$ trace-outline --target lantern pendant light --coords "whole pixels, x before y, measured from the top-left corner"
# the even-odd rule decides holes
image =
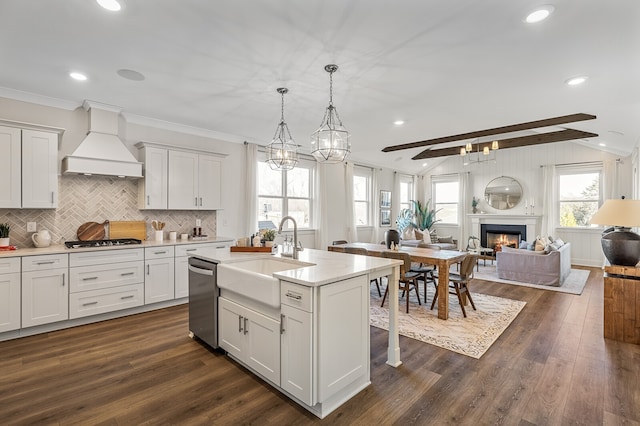
[[[330,99],[329,104],[325,112],[321,125],[311,136],[311,153],[318,162],[329,163],[336,163],[343,162],[350,151],[349,133],[343,126],[336,109],[333,105],[332,100],[332,74],[337,71],[338,66],[333,64],[325,65],[325,70],[330,74]]]
[[[284,95],[288,92],[288,88],[278,88],[277,92],[281,94],[281,120],[277,127],[275,134],[271,142],[266,148],[266,152],[267,162],[273,170],[291,170],[297,165],[298,159],[297,146],[291,135],[287,125],[284,119]]]

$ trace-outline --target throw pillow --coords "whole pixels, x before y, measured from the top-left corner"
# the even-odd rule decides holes
[[[439,241],[436,231],[437,230],[434,230],[430,231],[430,238],[432,243],[438,243]]]
[[[519,247],[521,249],[527,249],[529,245],[530,244],[525,241],[521,241]]]
[[[537,239],[535,243],[535,251],[544,251],[546,244],[544,240],[542,239]]]
[[[548,245],[548,246],[551,251],[557,251],[560,247],[560,245],[555,242]]]
[[[442,237],[438,237],[438,242],[441,243],[453,243],[453,237],[451,236],[444,236]]]
[[[417,229],[414,230],[415,239],[419,240],[423,240],[423,232]]]
[[[414,240],[416,239],[414,229],[410,227],[408,227],[403,231],[402,235],[402,239],[405,240]]]
[[[527,250],[530,251],[535,251],[535,243],[529,243],[527,246]]]
[[[555,240],[555,243],[558,244],[559,247],[563,246],[566,243],[560,238],[559,238]]]
[[[427,230],[426,232],[423,232],[423,237],[422,239],[425,244],[430,244],[432,243],[430,234]]]

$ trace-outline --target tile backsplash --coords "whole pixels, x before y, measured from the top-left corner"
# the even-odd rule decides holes
[[[59,201],[57,209],[0,209],[0,223],[9,223],[11,227],[10,238],[11,244],[20,247],[33,247],[31,232],[26,231],[27,222],[37,222],[37,230],[48,229],[52,236],[52,243],[60,243],[71,240],[77,240],[76,231],[81,224],[92,221],[101,223],[106,220],[143,220],[147,222],[147,237],[152,236],[151,220],[158,220],[166,223],[164,230],[190,234],[195,226],[196,219],[200,219],[203,235],[216,236],[216,211],[141,210],[137,209],[137,185],[143,181],[97,176],[61,176],[59,180]]]

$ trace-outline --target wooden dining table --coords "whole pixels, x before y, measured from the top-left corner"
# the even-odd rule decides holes
[[[449,294],[449,270],[452,265],[463,260],[468,253],[459,251],[449,250],[443,250],[415,247],[401,246],[398,251],[405,252],[409,254],[413,262],[436,265],[438,269],[438,281],[445,285],[438,285],[438,318],[444,320],[448,320]],[[383,252],[388,250],[385,244],[365,243],[356,242],[329,246],[327,250],[337,252],[345,252],[346,247],[357,247],[366,249],[369,255],[381,257]]]

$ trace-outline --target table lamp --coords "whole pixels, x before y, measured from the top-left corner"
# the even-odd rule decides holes
[[[605,256],[612,265],[631,266],[635,266],[640,260],[640,235],[630,230],[630,228],[640,226],[640,200],[628,200],[623,198],[621,199],[607,199],[590,220],[590,224],[606,225],[610,225],[614,227],[614,231],[603,233],[601,241],[603,251]]]

